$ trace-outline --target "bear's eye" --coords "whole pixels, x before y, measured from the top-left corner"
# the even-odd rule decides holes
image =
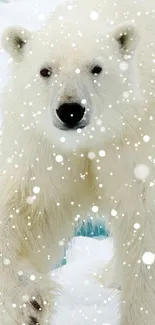
[[[97,66],[94,66],[92,70],[91,69],[91,73],[94,75],[97,75],[101,73],[102,71],[102,67],[99,66],[99,65],[95,65]]]
[[[44,68],[40,70],[40,75],[44,78],[49,78],[51,76],[52,72],[53,71],[49,68]]]

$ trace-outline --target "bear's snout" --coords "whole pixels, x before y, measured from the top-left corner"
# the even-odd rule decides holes
[[[73,129],[78,127],[82,127],[79,124],[82,120],[84,116],[85,112],[85,107],[76,102],[68,103],[67,102],[62,104],[61,104],[56,111],[57,115],[61,121],[67,129]],[[85,126],[84,124],[83,127]]]

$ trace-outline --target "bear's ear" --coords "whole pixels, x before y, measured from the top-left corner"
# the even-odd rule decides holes
[[[136,48],[140,39],[138,31],[135,25],[131,22],[126,22],[116,27],[113,31],[113,37],[118,43],[121,53],[124,54],[132,53]]]
[[[2,35],[2,45],[5,51],[6,50],[8,52],[11,57],[18,60],[23,54],[25,45],[27,42],[31,37],[31,33],[27,30],[23,28],[17,27],[10,27],[6,29],[5,29]]]

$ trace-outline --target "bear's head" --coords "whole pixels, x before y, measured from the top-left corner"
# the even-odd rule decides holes
[[[7,106],[11,107],[15,121],[16,127],[20,126],[23,130],[30,129],[36,133],[47,138],[51,143],[66,149],[72,149],[78,147],[93,147],[94,143],[108,141],[114,136],[121,136],[127,122],[128,124],[134,113],[133,106],[139,98],[139,86],[136,62],[136,50],[139,38],[137,29],[131,21],[115,26],[108,26],[104,23],[88,24],[81,15],[78,22],[74,21],[68,21],[60,17],[56,20],[50,21],[41,29],[35,32],[30,32],[22,28],[14,27],[4,31],[2,42],[4,49],[10,54],[11,76],[8,87]]]

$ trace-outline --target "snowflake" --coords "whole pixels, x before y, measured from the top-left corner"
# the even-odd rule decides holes
[[[33,192],[36,194],[38,194],[40,192],[40,188],[37,186],[36,186],[33,188]]]
[[[81,104],[86,104],[87,100],[86,102],[86,99],[82,99],[81,102]]]
[[[102,126],[100,129],[100,132],[105,132],[105,127]]]
[[[117,217],[117,211],[114,209],[111,210],[111,215],[115,217],[116,215]]]
[[[24,295],[23,294],[22,299],[24,302],[28,302],[29,300],[29,296],[28,295]]]
[[[35,275],[32,274],[30,277],[30,280],[33,281],[36,279]]]
[[[91,160],[95,159],[96,156],[94,152],[89,152],[88,154],[88,158]]]
[[[10,265],[11,261],[10,263],[10,259],[6,258],[4,258],[3,263],[5,266],[6,266]]]
[[[92,209],[93,212],[96,213],[97,213],[99,209],[98,206],[93,206]]]
[[[77,68],[75,71],[75,73],[80,74],[80,69]]]
[[[143,138],[144,142],[149,142],[150,141],[150,137],[147,135],[146,134]]]
[[[59,241],[59,246],[64,246],[64,242],[63,241]]]
[[[126,100],[129,96],[129,92],[125,91],[124,93],[123,91],[123,96]]]
[[[129,66],[129,64],[127,62],[123,61],[120,63],[120,70],[124,71],[128,70]]]
[[[12,305],[13,308],[16,308],[17,305],[14,303]]]
[[[72,10],[73,6],[72,8],[72,5],[68,5],[67,9],[68,7],[68,10]]]
[[[28,196],[26,199],[27,204],[31,205],[32,203],[33,205],[34,201],[35,197],[33,196]]]
[[[60,140],[63,144],[66,140],[65,137],[61,137]]]
[[[98,12],[94,11],[93,10],[90,14],[90,18],[93,20],[97,20],[99,16]]]
[[[63,160],[63,156],[61,155],[57,155],[55,159],[56,159],[56,161],[61,163]]]
[[[155,254],[154,254],[150,252],[145,252],[142,257],[142,260],[144,264],[148,265],[152,265],[154,263],[155,259]]]
[[[12,158],[8,157],[10,158],[7,158],[7,162],[10,163],[12,163]]]
[[[96,125],[101,126],[102,124],[102,120],[99,119],[96,121]]]
[[[150,172],[148,166],[144,164],[138,164],[134,169],[134,173],[136,178],[139,180],[144,180],[148,177]]]
[[[135,223],[134,225],[134,229],[138,230],[140,228],[140,224],[139,223]]]
[[[104,150],[100,150],[99,153],[100,158],[101,157],[105,157],[106,154]]]

